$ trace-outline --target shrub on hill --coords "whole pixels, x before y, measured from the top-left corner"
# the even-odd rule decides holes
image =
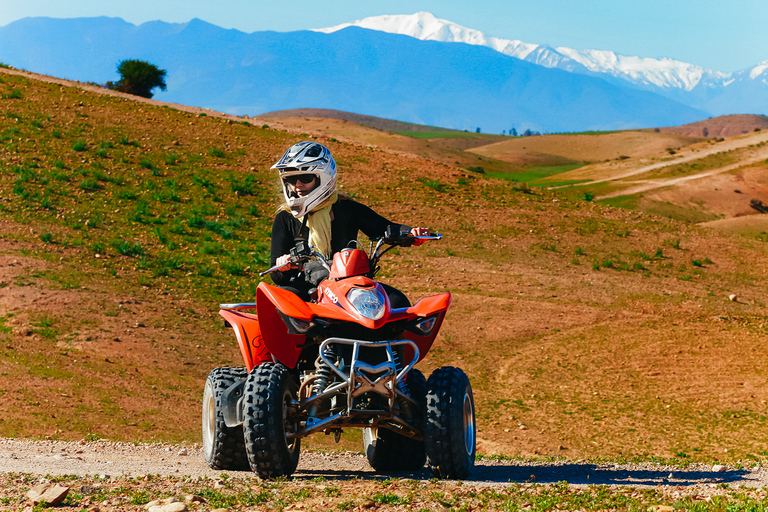
[[[117,70],[121,77],[117,83],[107,82],[106,86],[111,89],[130,94],[148,98],[153,97],[152,89],[159,87],[162,90],[166,90],[165,78],[166,74],[166,70],[161,70],[154,65],[144,61],[136,60],[123,60],[118,65]]]

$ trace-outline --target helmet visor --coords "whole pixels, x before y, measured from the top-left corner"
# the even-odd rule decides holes
[[[284,177],[283,180],[284,182],[295,186],[298,181],[304,184],[309,184],[313,182],[318,176],[314,174],[299,174],[297,175],[293,175]]]

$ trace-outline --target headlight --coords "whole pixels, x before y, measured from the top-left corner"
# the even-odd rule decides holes
[[[354,288],[347,294],[347,298],[355,309],[364,317],[373,320],[378,320],[384,315],[386,307],[386,303],[384,298],[380,292],[375,288],[368,289]]]

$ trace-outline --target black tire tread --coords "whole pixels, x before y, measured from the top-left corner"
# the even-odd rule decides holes
[[[447,366],[434,370],[427,383],[427,394],[425,432],[425,443],[427,450],[427,463],[433,476],[445,479],[462,479],[467,477],[474,463],[474,446],[471,456],[467,455],[464,445],[463,400],[464,393],[470,385],[469,380],[464,372],[458,368]]]
[[[390,430],[382,428],[378,430],[375,448],[366,449],[366,456],[371,467],[380,472],[397,471],[415,471],[424,467],[426,461],[425,442],[406,437]],[[408,373],[407,381],[411,396],[420,401],[423,409],[427,386],[426,379],[421,371],[414,369]],[[423,417],[423,410],[419,414]]]
[[[214,431],[215,435],[213,451],[209,461],[206,457],[206,461],[212,469],[223,470],[246,470],[250,468],[246,454],[242,425],[230,428],[225,425],[223,415],[219,411],[216,415]],[[224,391],[238,381],[244,381],[247,376],[246,368],[228,367],[221,367],[211,371],[208,378],[212,385],[215,410],[220,411],[222,405],[220,401]]]
[[[288,369],[280,363],[264,363],[253,368],[246,381],[244,392],[244,429],[245,447],[251,469],[264,479],[270,479],[291,475],[298,465],[300,444],[298,439],[293,454],[288,447],[285,438],[285,429],[282,419],[283,397],[286,387],[292,385],[291,377]]]

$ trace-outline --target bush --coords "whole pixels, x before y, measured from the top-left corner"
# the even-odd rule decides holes
[[[153,97],[152,89],[159,87],[161,90],[165,91],[167,87],[165,83],[166,70],[161,70],[154,65],[144,61],[136,60],[123,60],[118,65],[117,70],[121,77],[117,83],[107,82],[107,88],[134,95],[149,98]]]

